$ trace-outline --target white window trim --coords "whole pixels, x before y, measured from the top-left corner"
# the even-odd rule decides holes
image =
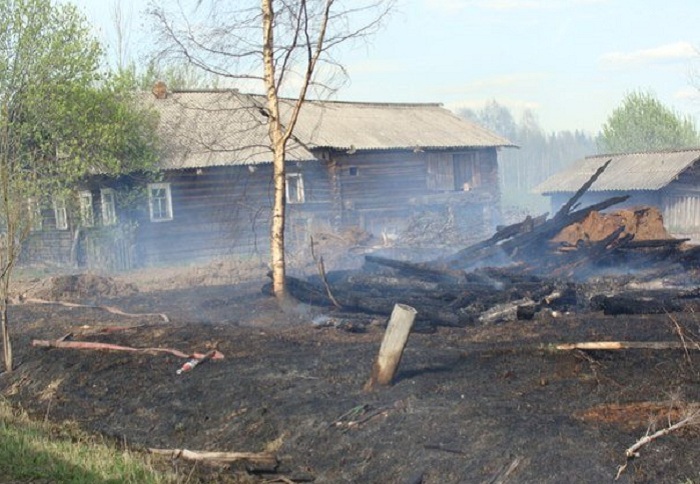
[[[286,199],[287,203],[294,204],[298,204],[305,203],[305,192],[304,188],[303,177],[301,173],[290,173],[286,174],[285,185],[285,189]],[[296,194],[296,198],[292,199],[290,195],[291,195],[290,186],[291,183],[295,183],[297,189],[293,192]]]
[[[116,191],[110,188],[100,189],[101,201],[102,224],[105,226],[116,225],[117,221],[116,208]]]
[[[55,227],[58,230],[68,230],[68,222],[66,204],[65,199],[61,197],[54,197],[52,201],[54,213]]]
[[[41,231],[43,228],[43,218],[40,205],[37,199],[31,197],[27,199],[27,205],[28,209],[31,219],[30,224],[31,222],[30,231]]]
[[[81,225],[84,227],[94,227],[94,221],[93,202],[92,191],[80,191],[78,195],[79,197],[79,205]]]
[[[155,223],[160,222],[165,222],[173,220],[172,197],[170,183],[152,183],[148,185],[149,209],[150,221]],[[153,190],[165,190],[165,217],[155,213],[157,212],[154,209],[154,203],[156,200],[153,196]],[[158,211],[162,213],[162,210]]]

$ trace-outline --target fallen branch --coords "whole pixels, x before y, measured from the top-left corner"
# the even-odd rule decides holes
[[[619,467],[615,480],[618,480],[622,473],[625,471],[630,460],[636,457],[639,457],[639,451],[642,447],[659,438],[687,426],[699,423],[700,421],[700,410],[696,410],[684,418],[676,423],[660,430],[652,434],[648,434],[643,437],[625,451],[625,455],[627,459],[624,465]]]
[[[625,454],[627,458],[639,457],[639,450],[645,445],[665,435],[697,422],[700,418],[700,411],[695,411],[680,421],[666,428],[660,430],[650,435],[647,435],[639,440],[625,451]]]
[[[137,317],[158,316],[166,322],[170,322],[167,315],[163,313],[128,313],[112,306],[96,305],[88,305],[70,302],[46,300],[37,298],[20,298],[21,303],[48,304],[59,305],[72,308],[78,307],[83,308],[100,309],[115,314],[127,317]]]
[[[511,476],[516,470],[521,463],[524,458],[517,456],[510,464],[510,465],[501,472],[493,479],[490,482],[490,484],[505,484],[509,480]]]
[[[671,349],[700,350],[700,344],[687,344],[683,342],[671,341],[673,342],[638,342],[616,341],[609,341],[605,342],[589,342],[567,343],[554,344],[553,349],[562,351],[579,350],[611,350],[634,349],[651,349],[656,350]]]
[[[386,416],[397,405],[386,405],[371,409],[369,405],[364,404],[355,407],[341,416],[329,425],[329,427],[335,427],[344,428],[344,431],[361,426],[374,418],[381,415]]]
[[[315,251],[315,247],[313,237],[310,237],[310,245],[312,257],[315,262],[316,262],[319,275],[329,298],[332,303],[336,308],[341,309],[342,305],[337,301],[332,292],[329,284],[327,279],[325,267],[324,262],[322,256],[317,258]]]
[[[55,340],[31,340],[31,346],[37,347],[56,348],[73,349],[96,350],[122,351],[149,354],[169,353],[182,358],[204,358],[208,354],[198,353],[194,353],[188,354],[175,349],[163,348],[136,348],[112,344],[96,342]],[[224,355],[217,350],[210,358],[216,360],[223,359]]]
[[[238,461],[246,461],[258,466],[275,468],[278,464],[277,458],[274,454],[267,452],[261,452],[257,453],[251,452],[221,452],[193,451],[185,449],[165,449],[149,448],[149,453],[169,456],[173,459],[177,459],[181,458],[187,460],[220,463],[230,463]]]

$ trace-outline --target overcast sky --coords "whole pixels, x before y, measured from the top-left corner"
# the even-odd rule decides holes
[[[370,45],[344,53],[341,60],[350,73],[350,84],[339,92],[337,98],[342,100],[388,102],[440,102],[454,111],[462,107],[478,108],[492,98],[510,108],[517,117],[523,108],[531,108],[546,131],[583,129],[595,135],[626,93],[636,90],[651,91],[666,105],[700,122],[700,36],[698,27],[700,0],[399,0],[399,6],[384,30],[373,38]],[[82,8],[107,42],[112,40],[111,4],[121,1],[123,13],[131,17],[131,51],[138,52],[148,36],[143,29],[147,22],[143,15],[144,2],[140,0],[72,0]]]

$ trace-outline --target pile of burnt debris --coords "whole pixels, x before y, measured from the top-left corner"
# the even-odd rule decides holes
[[[541,311],[603,311],[607,314],[646,314],[680,311],[700,311],[700,289],[693,284],[694,274],[700,267],[700,246],[687,245],[687,239],[671,238],[664,229],[661,214],[653,207],[642,207],[603,214],[602,211],[625,201],[628,197],[614,197],[582,209],[577,209],[578,201],[605,169],[606,164],[552,217],[527,217],[524,221],[499,229],[492,237],[448,256],[425,262],[413,262],[366,255],[364,265],[360,270],[325,272],[321,262],[318,275],[307,279],[288,278],[288,291],[299,300],[310,304],[333,306],[341,310],[388,316],[396,302],[412,305],[418,312],[416,322],[426,327],[437,325],[458,326],[518,319],[531,319]]]

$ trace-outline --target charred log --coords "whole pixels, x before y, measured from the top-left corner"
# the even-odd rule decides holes
[[[700,310],[700,295],[693,292],[683,293],[671,290],[664,291],[653,291],[594,296],[591,300],[591,307],[595,310],[602,310],[606,315],[655,314],[660,314],[683,311],[696,312]]]
[[[600,176],[612,161],[612,159],[609,159],[600,167],[596,171],[589,179],[589,180],[580,187],[577,191],[560,209],[552,219],[561,219],[567,216],[578,201]]]

